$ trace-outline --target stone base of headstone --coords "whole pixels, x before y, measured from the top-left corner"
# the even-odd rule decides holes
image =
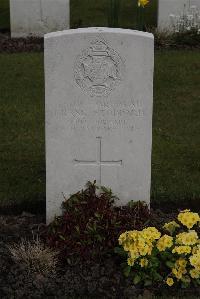
[[[69,0],[10,0],[10,12],[11,34],[11,38],[30,37],[43,37],[46,33],[68,29],[70,25],[70,15]]]

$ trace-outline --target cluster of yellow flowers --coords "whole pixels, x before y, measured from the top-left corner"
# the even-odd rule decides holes
[[[184,246],[175,246],[173,250],[172,249],[172,253],[176,253],[180,255],[185,254],[190,254],[191,252],[191,248],[190,246],[186,246],[182,245]]]
[[[120,235],[119,239],[119,243],[127,253],[127,262],[129,266],[139,265],[141,268],[148,267],[152,254],[155,256],[156,251],[156,259],[162,256],[166,250],[171,257],[171,272],[166,274],[168,279],[164,279],[168,286],[172,286],[174,284],[174,280],[185,282],[190,282],[191,279],[200,279],[200,240],[196,231],[195,230],[191,230],[200,220],[198,213],[194,213],[189,210],[180,211],[177,218],[180,224],[175,221],[168,222],[162,227],[171,234],[169,235],[165,234],[163,235],[154,227],[149,227],[139,231],[135,230],[126,232]],[[181,224],[183,225],[181,232],[173,235],[175,230],[181,228]],[[183,231],[184,226],[187,227],[188,231]],[[177,260],[174,262],[174,257]]]
[[[184,275],[191,275],[187,277],[187,281],[190,282],[190,277],[194,279],[200,278],[200,245],[198,245],[200,242],[197,232],[194,230],[190,230],[196,224],[200,221],[200,217],[199,217],[198,213],[194,213],[189,210],[185,210],[180,212],[177,218],[182,225],[186,226],[189,230],[188,232],[182,232],[176,235],[174,242],[177,245],[172,249],[172,253],[180,255],[185,257],[181,257],[176,261],[171,273],[178,281],[180,280],[184,281]],[[181,226],[174,221],[164,224],[165,229],[172,233],[175,229]],[[174,285],[174,280],[172,277],[168,277],[166,283],[170,286]],[[188,270],[186,269],[187,265],[190,266]],[[190,269],[191,265],[195,268]],[[190,255],[188,259],[188,255]]]
[[[182,278],[184,274],[188,273],[187,272],[186,268],[187,262],[187,260],[183,258],[178,259],[175,263],[174,268],[173,267],[172,272],[174,275],[178,280]]]
[[[157,245],[156,245],[159,251],[164,251],[168,248],[172,247],[173,243],[173,237],[169,236],[165,234],[166,235],[164,235],[158,240]]]
[[[187,272],[186,268],[187,264],[187,260],[183,258],[179,258],[175,263],[173,270],[172,268],[172,273],[176,278],[178,280],[182,279],[183,277]],[[172,286],[174,283],[174,279],[172,277],[168,277],[166,281],[166,283],[170,286]]]
[[[139,8],[140,6],[145,7],[149,2],[149,0],[138,0],[138,4]]]
[[[153,247],[153,243],[155,240],[160,238],[161,234],[155,227],[149,227],[139,231],[135,230],[126,232],[120,235],[119,240],[119,244],[123,246],[123,248],[127,253],[128,251],[128,257],[127,261],[129,266],[133,266],[135,262],[138,258],[146,256],[151,254]],[[139,262],[140,266],[145,268],[148,264],[148,260],[144,258],[142,258]]]
[[[189,210],[185,210],[181,212],[180,212],[178,216],[178,220],[185,226],[189,229],[190,229],[196,224],[200,221],[200,217],[199,217],[198,213],[189,212],[191,211]]]
[[[198,244],[193,250],[193,252],[192,256],[190,256],[189,260],[191,265],[195,268],[191,269],[190,274],[193,279],[195,275],[195,278],[199,278],[200,274],[200,247]]]
[[[195,230],[191,230],[188,232],[179,233],[176,237],[176,242],[177,244],[186,245],[194,245],[198,243],[198,235]]]

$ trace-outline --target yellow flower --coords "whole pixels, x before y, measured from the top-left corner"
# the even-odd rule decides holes
[[[173,278],[167,278],[166,282],[168,286],[172,286],[174,283],[174,282]]]
[[[199,278],[200,274],[200,272],[198,270],[194,269],[193,269],[189,271],[192,278],[197,279]]]
[[[196,224],[197,224],[198,221],[200,221],[200,217],[199,217],[198,213],[189,212],[191,211],[189,210],[183,210],[185,211],[181,211],[178,215],[178,220],[189,229],[190,229]]]
[[[143,229],[141,233],[141,234],[143,237],[144,238],[147,240],[153,241],[160,238],[161,234],[155,227],[149,227],[144,229]]]
[[[198,236],[196,232],[197,231],[191,230],[193,231],[185,232],[181,233],[176,236],[176,241],[178,244],[187,245],[195,245],[198,241]]]
[[[133,266],[135,261],[133,258],[129,257],[127,260],[127,264],[130,266]]]
[[[200,253],[200,245],[196,245],[198,246],[194,246],[192,250],[192,254],[195,254]]]
[[[131,231],[128,231],[127,234],[127,238],[132,240],[136,240],[138,236],[139,232],[135,230]]]
[[[192,255],[189,259],[190,263],[195,269],[200,271],[200,254],[198,251],[197,253]]]
[[[174,221],[170,221],[172,222],[164,223],[166,224],[162,227],[171,233],[177,228],[181,226],[180,225]]]
[[[148,254],[149,252],[149,247],[150,246],[146,245],[143,247],[139,248],[139,252],[141,256],[144,256]]]
[[[123,244],[123,249],[126,251],[130,251],[132,246],[132,244],[128,241]]]
[[[137,259],[139,257],[139,253],[137,248],[136,247],[132,247],[129,252],[129,256],[133,259]]]
[[[172,272],[178,280],[182,278],[184,274],[188,273],[187,272],[186,268],[184,267],[177,267],[177,265],[174,266],[176,267],[172,269]]]
[[[191,253],[191,247],[189,246],[175,246],[173,250],[172,249],[172,253],[184,254],[188,254]]]
[[[143,267],[147,267],[148,263],[148,260],[146,258],[142,258],[140,261],[140,266]]]
[[[181,267],[185,268],[187,264],[187,260],[183,259],[185,258],[181,258],[177,260],[175,264],[177,267]]]
[[[119,244],[121,245],[126,241],[127,237],[127,232],[125,232],[121,234],[118,240]]]
[[[172,237],[165,234],[166,235],[164,235],[158,240],[157,245],[156,245],[159,251],[164,251],[167,249],[165,248],[170,248],[173,244],[173,239]]]
[[[149,2],[149,0],[138,0],[138,4],[139,8],[140,6],[145,7]]]

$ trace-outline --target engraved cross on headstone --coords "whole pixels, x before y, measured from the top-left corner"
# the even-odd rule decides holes
[[[75,165],[84,165],[99,166],[99,177],[97,178],[97,182],[100,186],[101,185],[102,179],[102,166],[121,166],[122,164],[122,160],[112,160],[110,161],[106,160],[102,160],[102,137],[96,137],[97,141],[97,158],[96,160],[92,160],[88,161],[89,160],[82,160],[74,159]]]

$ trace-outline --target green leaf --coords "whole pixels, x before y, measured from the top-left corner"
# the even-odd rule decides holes
[[[191,280],[191,278],[187,275],[182,277],[182,282],[188,285],[190,284]]]
[[[200,279],[197,279],[195,280],[198,285],[200,285]]]
[[[135,286],[136,285],[141,281],[141,276],[137,274],[134,276],[133,282]]]
[[[65,241],[66,239],[61,235],[59,235],[59,238]]]
[[[104,187],[106,186],[101,186],[101,190],[105,193],[109,195],[112,195],[112,190],[108,188]]]
[[[131,270],[131,266],[127,265],[128,266],[124,267],[123,272],[125,277],[128,277],[130,273]]]
[[[170,268],[171,270],[174,266],[174,263],[170,261],[166,261],[166,266]]]
[[[154,272],[154,277],[155,281],[162,281],[163,279],[163,278],[158,272]]]
[[[97,233],[96,238],[98,241],[103,242],[101,241],[105,239],[106,238],[102,236],[98,234]]]
[[[188,288],[189,284],[184,282],[181,283],[181,288],[185,289]]]
[[[114,249],[114,253],[115,253],[121,256],[125,256],[126,258],[127,254],[122,247],[115,247]]]
[[[146,281],[145,279],[144,286],[147,287],[152,285],[152,280],[147,279]]]

